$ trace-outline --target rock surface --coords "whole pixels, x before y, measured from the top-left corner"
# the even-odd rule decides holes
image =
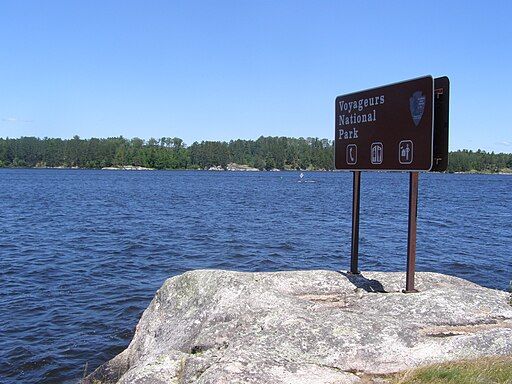
[[[307,271],[264,273],[247,273],[213,270],[198,270],[168,279],[159,290],[138,324],[133,340],[125,351],[100,367],[85,379],[85,383],[284,383],[358,383],[362,374],[382,374],[395,372],[430,363],[484,356],[512,354],[512,311],[508,293],[485,288],[458,278],[432,273],[416,273],[416,287],[420,292],[412,294],[400,293],[406,277],[401,273],[370,272],[357,276],[331,271]]]
[[[152,171],[156,170],[153,168],[149,168],[140,166],[128,165],[123,165],[125,166],[120,166],[104,167],[100,169],[105,170],[120,170],[139,171],[143,171],[141,170],[148,171]]]
[[[229,171],[259,171],[259,169],[247,165],[234,163],[229,163],[228,165],[227,163],[226,170]]]

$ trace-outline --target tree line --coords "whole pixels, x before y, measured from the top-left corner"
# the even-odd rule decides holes
[[[256,140],[209,141],[195,142],[188,147],[180,138],[164,137],[160,139],[152,138],[148,140],[137,138],[127,139],[123,137],[82,139],[75,135],[72,139],[24,137],[18,138],[0,138],[0,166],[7,167],[64,167],[97,168],[129,165],[160,169],[203,169],[215,166],[225,167],[230,163],[242,164],[261,169],[333,169],[333,144],[331,140],[311,138],[261,137]]]
[[[152,138],[148,140],[137,138],[128,139],[123,137],[82,139],[75,135],[72,139],[24,137],[18,138],[0,138],[0,167],[66,167],[95,168],[125,166],[139,166],[158,169],[206,169],[213,166],[225,167],[230,163],[247,165],[261,170],[280,169],[317,169],[331,170],[334,166],[334,144],[332,140],[313,138],[261,137],[256,140],[206,141],[196,142],[188,146],[179,138],[164,137],[160,139]],[[512,168],[512,154],[498,154],[481,151],[462,150],[449,153],[449,171],[456,172],[476,171],[481,172],[496,172]]]

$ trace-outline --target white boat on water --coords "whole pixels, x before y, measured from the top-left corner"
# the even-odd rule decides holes
[[[298,182],[301,183],[315,183],[318,181],[314,180],[306,180],[304,175],[305,174],[301,172],[299,176],[299,178]]]

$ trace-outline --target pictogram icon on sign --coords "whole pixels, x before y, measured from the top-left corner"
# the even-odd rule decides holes
[[[413,142],[410,140],[404,140],[400,142],[399,147],[399,162],[402,164],[411,164],[413,159]]]
[[[383,144],[380,142],[375,142],[371,144],[370,156],[371,154],[371,163],[374,164],[382,164],[383,158]]]
[[[356,164],[357,162],[357,145],[355,144],[348,144],[346,148],[346,160],[347,164],[352,165]]]

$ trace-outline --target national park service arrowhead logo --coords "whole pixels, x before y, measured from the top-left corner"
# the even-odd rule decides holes
[[[420,91],[415,91],[409,100],[411,116],[416,126],[418,126],[420,122],[424,112],[426,101],[426,96]]]

